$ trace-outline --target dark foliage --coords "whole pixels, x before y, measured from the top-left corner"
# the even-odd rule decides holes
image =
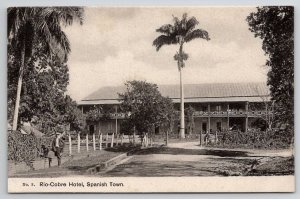
[[[269,57],[266,63],[269,67],[268,78],[268,84],[270,87],[272,99],[275,101],[275,119],[279,125],[286,127],[289,136],[293,137],[294,123],[294,8],[290,6],[270,6],[266,7],[258,7],[256,12],[250,14],[247,19],[250,27],[250,31],[254,32],[255,37],[260,37],[263,41],[262,48]]]

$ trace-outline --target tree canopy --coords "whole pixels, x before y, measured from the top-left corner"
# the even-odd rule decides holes
[[[9,72],[8,76],[9,80],[9,103],[15,103],[12,129],[16,130],[18,125],[19,117],[30,117],[30,110],[33,114],[36,108],[28,104],[38,104],[43,109],[47,108],[44,103],[51,98],[59,97],[57,95],[51,96],[55,93],[48,92],[51,88],[59,90],[58,84],[68,84],[68,79],[64,78],[59,78],[60,75],[64,76],[68,75],[66,64],[67,58],[71,50],[70,43],[66,35],[63,30],[63,27],[70,26],[74,21],[78,21],[81,25],[83,22],[83,8],[77,7],[12,7],[8,9],[8,27],[7,31],[8,43],[8,68]],[[27,94],[33,90],[37,91],[38,86],[41,90],[37,94],[43,94],[44,99],[39,103],[36,101],[40,96],[36,98],[32,94],[32,100]],[[58,75],[58,66],[62,66],[62,70]],[[11,91],[15,90],[15,97],[12,97]],[[18,111],[29,115],[20,115]],[[53,109],[53,104],[50,104],[49,109]],[[63,81],[58,83],[57,79]],[[31,86],[25,85],[21,84],[31,84]],[[49,116],[50,115],[45,115],[45,118]],[[27,90],[22,90],[27,87]],[[57,116],[58,114],[52,114]],[[23,110],[25,107],[26,111]]]
[[[160,93],[156,84],[149,83],[145,81],[129,81],[125,83],[126,87],[126,92],[119,94],[121,101],[121,110],[124,112],[129,113],[127,117],[128,121],[134,126],[138,133],[151,133],[154,128],[167,123],[171,123],[174,114],[173,105],[170,98],[164,97]]]
[[[197,38],[201,38],[206,40],[210,40],[209,36],[207,31],[202,29],[196,29],[196,27],[199,23],[197,19],[193,17],[188,18],[188,16],[185,12],[180,20],[178,17],[173,17],[173,24],[166,24],[161,26],[160,28],[156,29],[156,33],[157,32],[162,34],[156,38],[153,42],[153,46],[155,46],[157,51],[164,45],[179,44],[180,46],[179,52],[175,54],[174,58],[178,63],[178,68],[179,70],[184,67],[184,61],[188,59],[188,54],[186,54],[183,50],[183,44],[191,41]]]
[[[17,115],[20,121],[31,121],[34,117],[37,126],[43,133],[50,134],[57,130],[60,125],[71,125],[77,130],[82,129],[85,121],[84,116],[77,108],[76,102],[66,95],[67,87],[69,83],[69,72],[67,64],[67,55],[71,50],[69,41],[62,28],[65,26],[71,25],[73,21],[77,21],[81,24],[83,20],[83,9],[78,7],[18,7],[8,8],[8,122],[12,120],[15,108],[20,111]],[[18,97],[20,103],[16,103]],[[20,95],[16,94],[19,89]]]
[[[294,8],[290,6],[266,6],[264,7],[258,7],[256,12],[251,13],[247,18],[250,27],[250,31],[254,32],[255,37],[258,37],[262,39],[262,48],[268,56],[268,60],[266,61],[266,65],[269,66],[268,79],[267,83],[270,87],[271,94],[272,98],[275,102],[275,110],[277,122],[286,125],[288,128],[293,129],[294,121]]]

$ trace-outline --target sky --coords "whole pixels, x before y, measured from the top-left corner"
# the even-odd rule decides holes
[[[190,55],[185,64],[186,66],[183,71],[183,80],[185,84],[240,82],[266,82],[267,76],[266,57],[262,48],[262,39],[253,37],[254,35],[249,29],[246,18],[250,13],[256,11],[255,7],[134,7],[87,7],[85,11],[84,21],[83,25],[75,24],[64,29],[71,43],[71,52],[68,62],[70,77],[70,83],[68,87],[68,93],[74,100],[78,101],[102,87],[107,86],[119,86],[130,80],[145,80],[152,83],[161,84],[179,84],[179,74],[177,64],[173,57],[178,50],[178,45],[163,46],[158,52],[152,44],[153,40],[160,35],[155,30],[165,24],[172,23],[173,16],[181,17],[183,13],[196,17],[199,22],[197,27],[208,31],[211,40],[196,39],[184,45],[184,51]]]

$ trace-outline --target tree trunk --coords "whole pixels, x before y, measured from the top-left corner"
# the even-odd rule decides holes
[[[96,144],[95,133],[93,133],[93,150],[96,151]]]
[[[80,140],[80,133],[78,133],[77,138],[78,136],[78,141],[77,152],[80,153],[80,143],[81,145]]]
[[[72,142],[70,133],[70,131],[68,135],[69,143],[69,155],[72,155]]]
[[[25,43],[23,40],[23,45],[21,51],[21,65],[19,71],[19,75],[17,88],[17,92],[15,105],[14,110],[13,123],[12,130],[17,130],[18,119],[19,109],[21,93],[23,77],[24,73],[25,65]]]
[[[89,145],[88,147],[89,143],[88,138],[88,132],[86,135],[86,150],[89,151]]]
[[[180,138],[185,138],[185,126],[184,109],[184,92],[182,80],[182,70],[181,66],[179,66],[180,68],[179,72],[180,74]]]

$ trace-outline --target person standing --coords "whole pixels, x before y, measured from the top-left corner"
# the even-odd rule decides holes
[[[65,132],[61,133],[56,133],[56,135],[52,143],[52,149],[55,154],[55,156],[57,157],[58,163],[59,168],[61,165],[61,159],[64,146],[64,142],[63,137],[65,133]]]

